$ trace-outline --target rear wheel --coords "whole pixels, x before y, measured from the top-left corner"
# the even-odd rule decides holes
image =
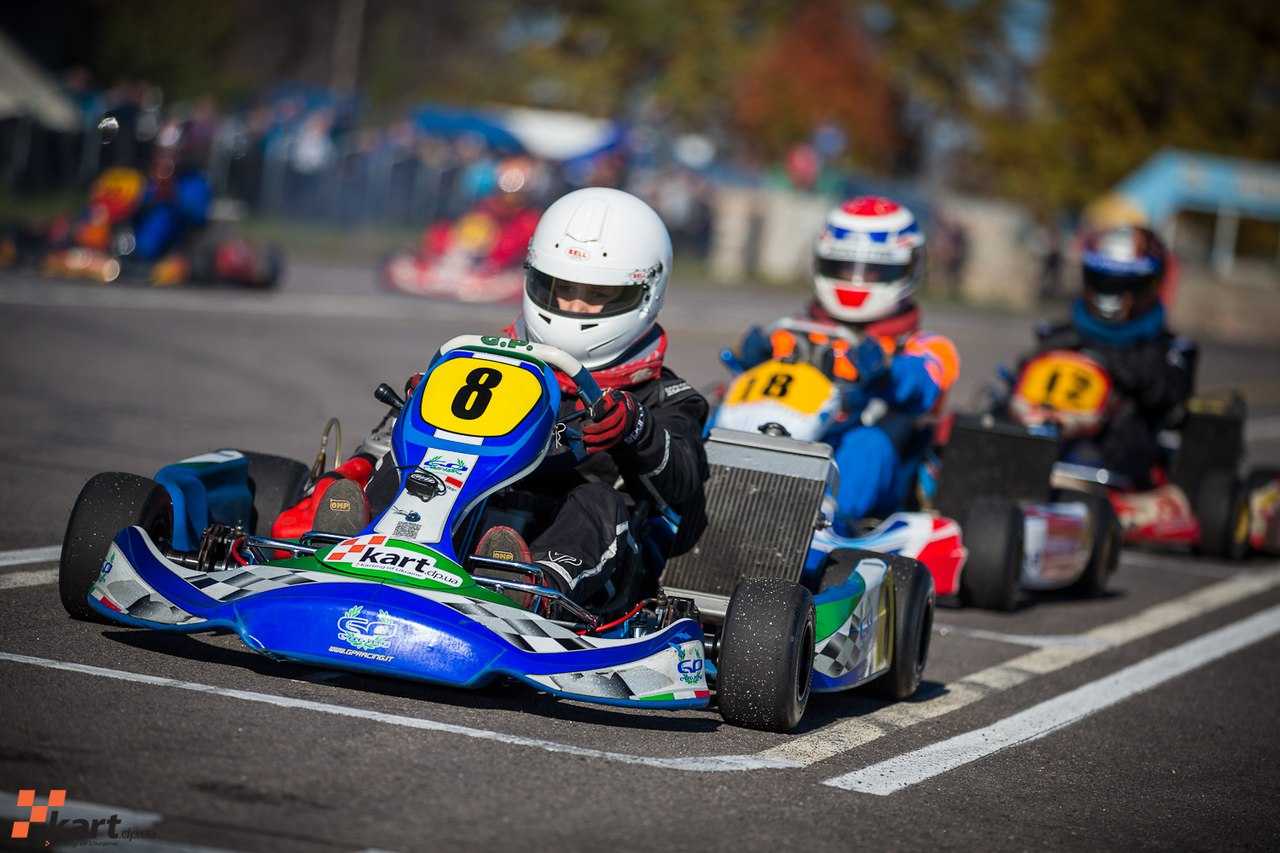
[[[1207,471],[1199,485],[1194,505],[1195,512],[1200,528],[1199,550],[1205,554],[1225,559],[1242,559],[1248,552],[1248,508],[1247,490],[1242,488],[1234,470],[1227,468],[1217,468]]]
[[[168,540],[172,529],[172,510],[170,497],[163,487],[151,479],[127,473],[111,472],[95,475],[83,487],[72,509],[63,542],[59,570],[59,593],[63,606],[74,619],[97,620],[98,616],[88,604],[87,596],[100,571],[111,542],[119,531],[133,525],[142,526],[155,541]]]
[[[1023,515],[1014,501],[998,497],[979,497],[970,504],[962,529],[968,557],[961,576],[961,598],[966,604],[991,610],[1010,611],[1017,605],[1020,573],[1023,554]]]
[[[309,474],[309,468],[302,463],[286,457],[249,451],[241,451],[248,461],[248,475],[253,498],[253,533],[260,535],[268,535],[275,520],[284,510],[292,506],[300,500]]]
[[[935,595],[933,579],[926,566],[918,560],[897,556],[887,557],[894,597],[892,614],[893,624],[892,662],[888,671],[871,683],[873,692],[887,699],[902,700],[911,697],[919,688],[927,661],[934,615]]]
[[[781,732],[794,728],[802,718],[809,698],[815,640],[815,615],[811,592],[800,585],[777,579],[759,578],[740,581],[729,602],[718,658],[717,694],[721,714],[727,722],[743,727]]]
[[[1084,503],[1088,510],[1092,535],[1089,560],[1080,578],[1073,584],[1073,588],[1086,595],[1096,597],[1104,594],[1111,576],[1115,573],[1120,557],[1123,535],[1119,519],[1109,498],[1105,496],[1085,491],[1064,489],[1059,493],[1063,501]]]

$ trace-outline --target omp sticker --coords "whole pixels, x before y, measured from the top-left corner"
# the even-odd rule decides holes
[[[436,367],[428,376],[421,403],[421,415],[426,424],[441,430],[472,437],[497,437],[510,433],[533,409],[543,396],[543,386],[540,378],[527,368],[480,357],[451,359]]]

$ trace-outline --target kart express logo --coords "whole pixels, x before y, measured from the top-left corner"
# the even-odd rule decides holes
[[[94,845],[141,838],[152,833],[143,833],[137,825],[139,816],[106,812],[110,808],[87,803],[68,803],[66,789],[51,789],[41,804],[36,789],[20,789],[16,795],[16,809],[6,811],[14,816],[10,831],[10,840],[40,841],[44,847],[50,847],[55,841],[87,842]]]
[[[327,563],[388,572],[411,578],[429,580],[442,585],[456,588],[462,585],[462,578],[455,574],[438,568],[436,558],[430,555],[396,546],[386,544],[388,537],[383,535],[367,535],[346,540],[335,546],[324,558]]]

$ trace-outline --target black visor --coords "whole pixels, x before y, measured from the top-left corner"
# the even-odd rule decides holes
[[[1139,296],[1154,289],[1158,283],[1158,277],[1154,275],[1123,275],[1111,274],[1086,267],[1083,271],[1083,278],[1086,289],[1106,295],[1121,295],[1129,293]]]
[[[604,318],[631,312],[641,305],[648,295],[649,289],[648,285],[633,285],[619,286],[582,284],[550,276],[532,267],[527,267],[525,277],[527,295],[539,308],[565,317],[589,317]],[[560,307],[562,299],[566,303],[583,302],[589,305],[600,305],[600,310],[572,310]]]
[[[818,276],[850,282],[856,281],[865,284],[892,284],[906,279],[910,276],[915,262],[908,264],[884,264],[821,258],[815,258],[815,270]]]

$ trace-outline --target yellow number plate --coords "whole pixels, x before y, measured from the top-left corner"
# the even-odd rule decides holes
[[[805,415],[818,414],[831,397],[832,383],[819,369],[805,363],[786,363],[772,360],[740,374],[730,386],[725,398],[726,404],[735,405],[762,402],[777,402]]]
[[[1110,389],[1110,380],[1103,368],[1090,358],[1073,352],[1053,351],[1035,358],[1025,366],[1019,379],[1015,394],[1031,406],[1049,408],[1057,411],[1082,414],[1098,411],[1105,405]]]
[[[505,435],[512,431],[542,398],[543,390],[542,383],[533,373],[519,366],[480,358],[459,357],[446,361],[429,374],[422,398],[421,413],[423,420],[432,427],[464,435],[478,437],[493,437]]]

